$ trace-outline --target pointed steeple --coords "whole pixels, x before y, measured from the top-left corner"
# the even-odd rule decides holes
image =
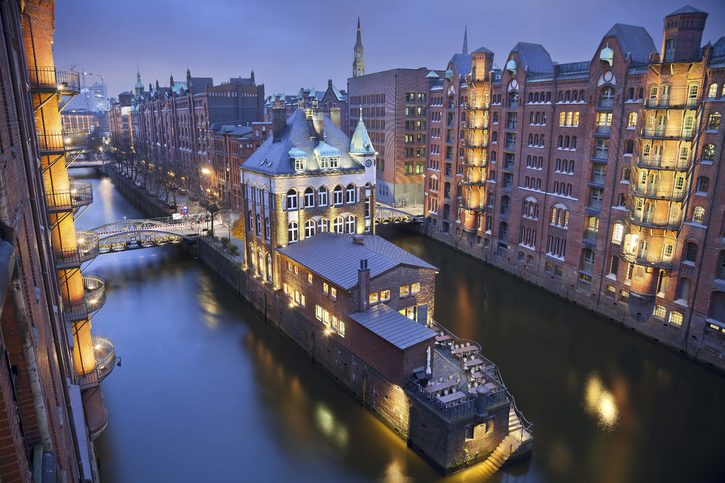
[[[351,139],[349,154],[357,154],[367,156],[372,156],[376,154],[375,148],[372,143],[362,117],[362,107],[360,107],[359,121]]]
[[[364,48],[362,44],[361,37],[360,18],[358,17],[357,27],[356,42],[354,48],[353,76],[353,77],[357,77],[361,76],[365,74],[365,68],[363,56]]]
[[[141,82],[141,77],[139,68],[137,63],[137,71],[135,87],[135,92],[136,96],[140,96],[144,90],[144,86],[142,80]]]
[[[467,24],[464,29],[464,36],[463,45],[462,54],[467,55],[468,53],[468,48],[467,29]]]

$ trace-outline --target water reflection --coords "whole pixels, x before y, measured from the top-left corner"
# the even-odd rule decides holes
[[[616,426],[619,417],[619,413],[615,399],[612,393],[604,387],[600,378],[595,374],[591,374],[586,383],[584,400],[587,411],[595,417],[599,425],[605,430],[612,431]]]

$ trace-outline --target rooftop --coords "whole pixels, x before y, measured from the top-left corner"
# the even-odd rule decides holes
[[[400,349],[404,349],[433,338],[437,334],[424,325],[416,322],[408,318],[384,304],[381,303],[374,306],[369,310],[365,312],[357,312],[347,315],[352,319],[369,330],[393,345]]]
[[[358,285],[358,271],[361,260],[367,259],[371,279],[399,266],[409,266],[432,270],[438,270],[434,266],[378,236],[374,235],[361,235],[335,234],[326,232],[277,249],[281,253],[323,278],[346,290],[350,290]],[[362,244],[353,243],[353,236],[362,238]]]

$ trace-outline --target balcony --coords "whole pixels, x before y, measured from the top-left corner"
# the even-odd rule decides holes
[[[598,232],[597,230],[588,229],[584,231],[583,240],[583,244],[588,247],[593,248],[596,244]]]
[[[595,136],[593,137],[604,138],[609,137],[611,133],[611,125],[597,125],[595,130],[593,134]]]
[[[677,130],[673,129],[667,129],[663,127],[655,127],[657,128],[643,129],[640,135],[644,138],[649,139],[674,140],[680,139],[685,140],[692,140],[694,137],[694,130],[690,129]]]
[[[92,260],[99,254],[99,242],[98,235],[92,232],[86,231],[76,231],[76,249],[63,250],[55,254],[56,267],[59,269],[65,269],[73,267],[80,267],[82,263]]]
[[[38,131],[37,136],[40,155],[61,154],[71,152],[82,151],[85,147],[88,136],[87,131],[42,132]]]
[[[639,168],[660,170],[681,171],[686,171],[690,168],[690,163],[688,159],[668,160],[664,160],[660,157],[662,156],[654,157],[655,156],[647,157],[640,156],[635,159],[635,166]]]
[[[602,206],[602,200],[600,199],[591,199],[586,207],[586,212],[590,215],[594,215],[599,214],[600,211]]]
[[[630,186],[631,191],[634,196],[653,199],[676,201],[683,201],[687,192],[683,189],[679,190],[672,188],[659,188],[656,186],[643,186],[638,184]]]
[[[462,200],[461,205],[462,209],[470,211],[479,212],[483,211],[487,208],[482,203],[477,205],[469,205],[467,201],[468,200]]]
[[[506,143],[504,146],[504,150],[510,151],[514,151],[516,148],[516,143],[514,142],[512,143]]]
[[[489,108],[489,104],[487,103],[480,103],[482,104],[471,105],[467,108],[470,110],[488,110]]]
[[[667,217],[645,216],[634,213],[630,213],[629,219],[631,223],[640,226],[670,230],[674,230],[678,228],[680,223],[678,217]]]
[[[82,389],[86,389],[97,385],[107,377],[113,370],[116,364],[115,348],[112,342],[107,338],[96,336],[92,336],[94,355],[96,366],[93,371],[80,377],[79,383]]]
[[[646,106],[649,109],[693,109],[697,107],[698,101],[697,99],[691,99],[691,98],[672,101],[669,97],[664,97],[659,99],[647,99]]]
[[[600,99],[596,107],[597,110],[603,110],[610,111],[613,109],[614,105],[614,98],[600,98]]]
[[[83,276],[84,296],[82,301],[74,304],[65,304],[63,311],[64,321],[70,323],[86,319],[101,308],[105,303],[106,296],[105,291],[105,282],[100,277],[94,276]]]
[[[466,148],[475,149],[483,149],[488,147],[488,141],[489,140],[486,139],[478,141],[472,140],[474,141],[469,141],[465,146]]]
[[[584,272],[588,274],[592,274],[594,270],[594,263],[592,262],[586,261],[582,261],[580,264],[579,272]]]
[[[28,68],[28,82],[32,91],[39,92],[56,92],[62,95],[70,96],[71,95],[76,95],[80,93],[80,77],[78,72],[68,70],[58,69],[54,67],[37,67],[33,68]]]
[[[608,150],[595,149],[595,150],[592,157],[592,161],[595,163],[602,164],[606,164],[608,161]]]
[[[589,186],[599,188],[604,188],[605,176],[604,174],[592,173],[592,174],[591,178],[589,182]]]
[[[672,257],[666,258],[661,255],[656,255],[648,254],[645,252],[629,252],[623,249],[622,255],[628,262],[658,268],[667,269],[671,269],[673,264]]]
[[[90,182],[80,181],[71,181],[70,185],[70,189],[46,192],[46,202],[47,208],[50,213],[55,213],[74,210],[88,205],[93,202],[93,190]]]

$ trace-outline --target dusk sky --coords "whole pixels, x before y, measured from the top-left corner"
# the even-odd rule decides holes
[[[556,62],[590,60],[600,39],[615,22],[644,26],[660,48],[663,16],[685,4],[680,0],[612,0],[604,2],[523,0],[517,1],[462,0],[458,1],[400,0],[307,0],[303,2],[288,0],[257,1],[211,0],[198,1],[158,0],[91,1],[85,0],[58,0],[56,8],[55,58],[57,65],[105,75],[109,96],[133,89],[137,62],[145,85],[157,79],[166,86],[171,72],[177,80],[183,80],[188,66],[193,76],[212,76],[216,83],[241,75],[246,78],[253,68],[258,83],[264,83],[267,95],[279,92],[296,93],[301,86],[325,89],[328,77],[343,89],[350,74],[357,16],[361,16],[367,73],[398,67],[443,68],[453,53],[461,51],[464,26],[468,25],[470,51],[483,45],[495,52],[495,62],[500,65],[517,41],[542,43]],[[716,40],[725,33],[725,3],[721,0],[698,0],[692,5],[709,13],[703,43]]]

